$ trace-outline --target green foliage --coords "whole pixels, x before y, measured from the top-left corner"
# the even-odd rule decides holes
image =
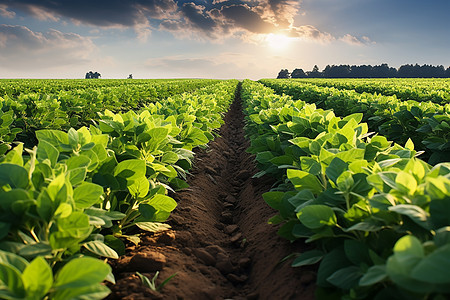
[[[163,223],[178,204],[167,193],[187,186],[185,179],[192,165],[193,149],[207,144],[214,137],[212,133],[222,124],[222,116],[233,99],[237,81],[221,81],[190,94],[182,94],[166,100],[165,105],[142,102],[141,110],[114,113],[107,109],[100,113],[95,107],[79,110],[90,112],[94,119],[93,125],[72,127],[35,124],[36,144],[32,149],[24,148],[24,144],[7,145],[6,153],[0,154],[0,247],[5,252],[0,252],[0,297],[7,299],[41,299],[49,297],[53,299],[102,299],[108,295],[109,289],[99,283],[105,280],[114,280],[109,266],[97,258],[102,257],[116,259],[125,253],[124,238],[139,244],[139,233],[135,234],[136,229],[154,232],[165,230],[171,227]],[[31,117],[34,112],[27,105],[23,116]],[[181,90],[183,85],[179,84],[165,87]],[[186,80],[187,88],[197,86]],[[39,99],[33,98],[34,104],[40,105]]]
[[[46,298],[57,299],[70,299],[79,298],[100,299],[107,296],[110,292],[108,288],[100,284],[111,271],[111,267],[107,264],[97,259],[89,257],[75,257],[72,259],[54,274],[51,267],[46,260],[42,256],[38,256],[29,262],[17,255],[12,253],[6,252],[0,250],[0,296],[4,299],[42,299]]]
[[[251,142],[249,152],[254,153],[262,174],[269,174],[279,179],[279,185],[272,191],[263,195],[265,201],[279,213],[271,219],[271,223],[282,225],[278,233],[289,240],[306,239],[306,243],[314,243],[318,249],[296,255],[293,266],[301,266],[320,262],[317,283],[322,288],[338,288],[351,299],[382,297],[387,292],[399,299],[422,299],[426,297],[442,297],[450,292],[445,286],[448,282],[446,254],[450,245],[448,231],[450,224],[450,163],[441,163],[433,167],[418,158],[412,141],[408,140],[404,147],[387,141],[384,136],[368,134],[368,125],[361,122],[363,116],[359,113],[349,115],[344,118],[336,117],[333,111],[318,109],[313,105],[274,94],[272,90],[254,82],[245,81],[242,89],[247,121],[246,130]]]
[[[352,79],[348,78],[344,79],[316,79],[305,79],[297,80],[305,83],[309,83],[324,87],[333,87],[339,89],[355,90],[359,93],[364,93],[379,94],[387,96],[394,96],[404,101],[411,100],[420,101],[431,101],[442,105],[445,104],[450,103],[450,81],[447,79],[439,79],[435,78],[431,79],[427,78],[420,78],[408,79],[404,78],[374,79]]]
[[[442,162],[448,162],[450,155],[450,107],[448,90],[440,90],[436,86],[436,93],[426,93],[431,89],[429,80],[420,88],[415,88],[420,93],[425,92],[420,97],[415,93],[408,92],[403,100],[399,100],[395,95],[403,95],[401,91],[406,86],[400,85],[390,86],[388,89],[391,93],[377,94],[381,91],[375,89],[382,84],[375,81],[362,85],[354,80],[350,83],[340,81],[320,80],[316,81],[306,80],[270,80],[266,79],[260,81],[280,93],[285,93],[297,99],[301,99],[310,103],[314,103],[323,109],[332,109],[337,116],[346,116],[350,113],[364,113],[363,120],[368,126],[371,131],[378,132],[389,139],[404,145],[410,138],[418,150],[425,151],[424,157],[432,165]],[[437,101],[440,105],[433,102],[435,94],[445,96],[447,100]],[[406,89],[414,89],[413,85],[421,84],[415,81]],[[437,81],[445,85],[445,81]],[[356,91],[351,88],[355,87]]]
[[[135,273],[139,276],[143,285],[149,288],[154,291],[161,291],[164,286],[172,279],[178,274],[176,273],[175,273],[164,280],[161,284],[157,285],[156,282],[157,279],[159,275],[159,271],[157,271],[151,280],[147,277],[138,272]]]

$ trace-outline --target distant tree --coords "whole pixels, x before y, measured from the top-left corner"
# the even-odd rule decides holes
[[[317,65],[314,65],[313,69],[311,70],[313,71],[310,71],[306,72],[307,76],[311,78],[317,78],[322,77],[322,75],[320,71],[319,73],[319,69]]]
[[[398,69],[391,67],[386,63],[374,66],[368,65],[363,65],[359,66],[353,65],[327,65],[321,73],[316,64],[312,70],[305,73],[302,69],[296,69],[291,73],[291,78],[304,78],[304,76],[311,78],[317,78],[321,77],[326,78],[393,78],[397,77],[402,78],[450,78],[450,67],[445,68],[443,65],[434,66],[425,64],[421,66],[416,63],[415,65],[411,64],[402,65]],[[287,78],[289,72],[285,69],[279,72],[279,78]]]
[[[350,72],[349,77],[352,78],[368,78],[372,77],[372,71],[373,67],[370,65],[363,65],[359,66],[353,65],[350,68]]]
[[[97,79],[101,77],[101,74],[97,72],[93,73],[94,72],[90,71],[87,74],[86,72],[85,79]]]
[[[349,65],[344,65],[334,66],[336,65],[331,66],[331,68],[328,64],[323,71],[320,77],[331,78],[348,78],[350,74],[351,68]]]
[[[294,69],[292,73],[291,74],[291,78],[306,78],[307,76],[303,70],[304,69]]]
[[[443,65],[434,66],[430,65],[424,65],[420,67],[420,77],[429,78],[440,78],[445,77],[445,69]]]
[[[133,79],[133,75],[131,74],[130,73],[127,79]]]
[[[388,64],[384,63],[380,65],[374,65],[376,66],[372,67],[371,78],[388,78],[397,77],[397,70],[394,68],[388,66]]]
[[[398,77],[405,78],[409,78],[414,77],[414,65],[410,64],[405,64],[407,65],[402,65],[398,70]]]
[[[282,69],[278,74],[277,79],[286,79],[290,78],[290,74],[288,70],[286,69]]]

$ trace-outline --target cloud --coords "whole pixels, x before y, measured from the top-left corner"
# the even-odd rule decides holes
[[[268,33],[272,32],[275,28],[274,24],[267,21],[262,18],[259,14],[254,11],[247,5],[231,5],[229,6],[224,6],[220,9],[219,13],[223,18],[225,20],[233,24],[235,27],[240,28],[252,33]]]
[[[149,19],[162,19],[167,18],[178,9],[175,0],[131,0],[127,1],[117,0],[110,0],[94,1],[88,0],[66,1],[50,1],[28,0],[0,0],[2,6],[12,10],[17,10],[41,20],[58,21],[62,18],[69,18],[73,23],[108,28],[134,28],[139,38],[145,38],[151,31]]]
[[[201,5],[197,5],[194,3],[185,3],[180,9],[183,16],[186,24],[192,29],[196,29],[201,31],[207,35],[211,37],[213,32],[217,24],[209,15],[205,14],[205,7]]]
[[[257,0],[258,4],[256,7],[257,11],[266,19],[270,20],[275,26],[282,28],[287,28],[293,25],[294,21],[294,17],[297,15],[300,5],[300,1],[286,0]],[[248,2],[253,2],[252,0]]]
[[[88,62],[90,55],[97,49],[91,39],[72,33],[64,33],[57,30],[51,30],[45,33],[35,32],[24,26],[12,25],[3,25],[0,25],[0,50],[2,54],[0,57],[0,66],[12,69],[24,69],[28,70],[52,68],[58,66],[69,66]]]
[[[14,18],[16,14],[14,13],[16,12],[10,11],[7,10],[7,6],[3,4],[0,4],[0,16],[2,16],[8,18]]]
[[[316,41],[323,43],[328,43],[335,40],[335,38],[330,34],[319,30],[315,27],[311,25],[306,25],[302,26],[294,27],[287,31],[287,35],[294,38],[299,38],[307,40]]]
[[[54,0],[50,1],[32,0],[0,0],[0,14],[14,18],[14,12],[18,11],[41,20],[57,22],[71,21],[76,24],[81,24],[101,28],[123,29],[134,28],[138,39],[145,41],[155,28],[170,32],[178,38],[190,38],[222,42],[226,38],[237,37],[247,41],[254,41],[259,39],[257,35],[275,33],[281,33],[291,37],[324,43],[338,39],[311,25],[302,25],[294,24],[295,17],[300,13],[300,0],[215,0],[211,1],[199,0],[186,1],[170,0],[84,0],[70,1]],[[370,43],[363,38],[359,39],[349,35],[345,35],[339,39],[351,45],[357,45]]]
[[[344,36],[339,38],[339,40],[351,45],[361,46],[370,44],[374,44],[375,43],[371,41],[369,37],[363,36],[360,38],[358,38],[349,34],[345,34]]]

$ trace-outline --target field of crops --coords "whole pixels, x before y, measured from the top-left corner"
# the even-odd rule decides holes
[[[340,89],[342,85],[346,83],[341,80],[321,80],[312,82],[303,80],[262,80],[263,83],[281,93],[285,93],[296,99],[300,99],[324,109],[332,109],[336,115],[343,117],[353,113],[363,113],[362,121],[368,124],[370,132],[378,133],[393,141],[403,145],[410,139],[414,142],[416,149],[425,152],[422,157],[432,165],[450,160],[450,103],[446,100],[449,94],[448,87],[450,80],[446,79],[437,80],[429,90],[434,91],[440,91],[442,98],[441,104],[430,101],[425,101],[414,92],[422,90],[429,80],[419,80],[416,87],[410,79],[398,79],[390,84],[386,84],[386,80],[373,80],[365,91],[363,83],[367,80],[356,81],[349,80],[346,88]],[[390,86],[390,96],[366,92],[372,90],[378,83],[380,91],[386,86]],[[405,91],[408,87],[412,96],[402,100]],[[348,88],[353,85],[360,88],[355,90]],[[398,94],[392,91],[398,89]],[[356,90],[363,90],[362,94]],[[339,86],[339,88],[333,87],[333,85]]]
[[[177,80],[0,80],[0,299],[279,299],[447,299],[450,290],[450,80],[414,79],[378,80],[314,79],[242,81],[230,80],[181,79]]]

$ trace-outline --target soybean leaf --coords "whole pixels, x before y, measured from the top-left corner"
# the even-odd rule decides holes
[[[22,278],[28,297],[35,299],[42,299],[47,293],[53,285],[53,273],[51,268],[47,262],[42,256],[37,257],[27,266],[22,275]]]
[[[373,265],[375,266],[371,266],[361,278],[359,281],[359,285],[362,286],[368,286],[373,285],[386,279],[387,278],[386,267],[385,265]]]
[[[131,159],[120,162],[115,168],[114,171],[114,176],[116,176],[124,178],[128,180],[132,180],[141,177],[145,176],[146,170],[146,168],[145,161],[137,159]]]
[[[6,163],[10,163],[20,165],[18,166],[23,166],[23,159],[22,155],[23,149],[23,143],[18,143],[18,145],[8,152],[5,156],[3,161],[2,162]]]
[[[337,180],[337,179],[342,173],[348,169],[348,163],[344,162],[344,161],[337,157],[335,157],[326,169],[326,174],[335,184]]]
[[[161,159],[161,162],[164,163],[169,164],[173,164],[177,162],[178,160],[178,156],[175,152],[169,151],[167,152],[165,152]]]
[[[81,168],[75,168],[68,171],[70,184],[71,183],[74,186],[79,184],[85,180],[87,172],[87,168],[83,167]]]
[[[351,266],[340,269],[327,278],[327,281],[336,286],[342,289],[347,290],[348,290],[357,286],[359,281],[363,274],[360,268],[355,266]]]
[[[432,284],[450,284],[450,243],[444,246],[437,249],[433,252],[420,261],[412,270],[411,277],[418,280]]]
[[[362,264],[367,264],[367,265],[371,263],[371,259],[369,253],[369,247],[363,242],[358,241],[349,239],[344,241],[344,250],[347,257],[349,261],[358,266]]]
[[[79,168],[86,168],[90,165],[91,161],[90,158],[84,155],[80,155],[78,156],[73,156],[69,158],[66,162],[66,164],[68,168],[68,170]]]
[[[450,226],[445,226],[447,227],[443,227],[437,230],[435,235],[434,238],[434,242],[437,247],[440,247],[450,243]]]
[[[0,250],[0,263],[2,263],[6,265],[9,265],[17,269],[18,271],[23,272],[27,266],[28,266],[29,262],[20,256],[16,254],[13,253]]]
[[[57,300],[78,299],[103,299],[107,297],[110,292],[109,288],[103,285],[99,284],[94,284],[90,285],[82,286],[75,288],[70,287],[63,289],[59,289],[52,295],[51,299]]]
[[[37,150],[37,160],[42,161],[48,158],[50,162],[52,167],[55,167],[56,163],[58,159],[59,153],[58,149],[50,143],[45,140],[43,140],[39,142]]]
[[[79,137],[78,133],[75,129],[71,128],[70,128],[67,133],[68,135],[68,139],[69,143],[68,143],[74,150],[78,148],[79,141]]]
[[[137,222],[136,224],[140,229],[154,233],[167,230],[171,228],[171,226],[167,224],[163,223],[155,222]]]
[[[50,245],[46,242],[41,242],[37,243],[30,243],[24,246],[19,250],[18,254],[28,259],[37,257],[38,256],[47,256],[51,255],[52,251],[52,249]]]
[[[295,258],[291,265],[293,267],[298,267],[302,266],[315,264],[321,260],[324,256],[323,252],[319,250],[311,250],[300,254],[300,255]]]
[[[312,191],[312,192],[316,194],[320,193],[323,189],[323,187],[317,177],[307,172],[299,170],[289,169],[287,171],[287,176],[297,190],[301,190],[308,189]]]
[[[11,186],[11,188],[20,188],[25,189],[28,185],[29,181],[28,178],[28,174],[27,170],[23,167],[18,165],[7,163],[2,163],[0,166],[0,185],[5,185],[7,184]]]
[[[69,142],[68,134],[62,131],[56,130],[39,130],[37,131],[36,132],[36,136],[39,141],[44,141],[44,140],[56,147],[60,152],[64,149],[62,147],[66,146],[66,149]]]
[[[408,235],[398,240],[394,247],[394,254],[388,258],[386,265],[386,270],[389,277],[394,283],[410,291],[421,293],[429,293],[433,287],[428,283],[412,278],[411,275],[413,269],[421,260],[424,256],[424,251],[421,243],[416,237]]]
[[[120,258],[119,257],[115,250],[111,248],[104,243],[100,241],[90,241],[88,242],[83,244],[84,247],[91,252],[102,257],[106,257],[116,259]]]
[[[328,278],[337,271],[352,264],[346,259],[346,257],[343,248],[339,247],[332,250],[331,252],[327,253],[320,263],[318,271],[317,280],[317,285],[324,287],[330,287],[331,285],[327,278]]]
[[[179,178],[174,178],[170,180],[170,186],[176,191],[184,189],[189,187],[189,184],[185,181]]]
[[[73,212],[70,216],[66,218],[62,218],[58,219],[57,223],[59,228],[61,232],[64,232],[75,238],[81,238],[89,234],[91,229],[89,222],[89,217],[85,214],[81,212]]]
[[[336,216],[334,212],[330,207],[323,205],[309,205],[300,210],[297,215],[300,221],[307,227],[311,229],[317,229],[321,228],[325,226],[332,226],[336,224],[337,220]]]
[[[129,191],[134,197],[138,198],[142,198],[146,196],[149,190],[150,184],[148,179],[144,176],[141,177],[133,179],[132,184],[127,187]]]
[[[283,192],[275,191],[271,191],[263,194],[263,198],[266,203],[271,207],[274,209],[279,210],[281,209],[281,203],[283,199],[284,195],[284,193]]]
[[[25,291],[23,283],[20,272],[13,266],[0,261],[0,281],[3,285],[7,287],[6,291],[4,288],[0,289],[0,295],[4,293],[10,297],[10,299],[25,298]]]
[[[82,257],[80,258],[75,258],[70,261],[60,270],[56,276],[54,287],[58,290],[73,288],[78,288],[92,285],[98,283],[102,282],[105,278],[111,271],[111,267],[107,264],[102,261],[95,258],[87,257]]]
[[[104,238],[104,243],[110,247],[120,256],[125,254],[125,246],[124,242],[120,239],[112,235],[106,235]]]
[[[144,219],[149,220],[153,220],[154,216],[157,211],[154,207],[148,204],[142,203],[139,206],[139,211]]]
[[[95,204],[101,202],[101,198],[100,198],[103,194],[103,188],[95,183],[84,182],[73,190],[73,198],[75,202],[76,208],[86,208],[90,207]]]
[[[404,215],[408,217],[414,221],[416,223],[426,229],[430,229],[430,226],[429,226],[427,213],[420,207],[415,205],[405,204],[398,204],[400,205],[392,206],[388,207],[389,211],[393,211],[399,214]]]
[[[403,171],[402,171],[397,174],[395,181],[398,190],[408,195],[413,195],[415,192],[417,188],[417,182],[415,178],[411,175]]]
[[[168,196],[159,194],[156,194],[153,198],[148,201],[148,204],[155,208],[157,210],[165,211],[166,212],[170,212],[174,210],[177,205],[176,201],[172,198]]]

